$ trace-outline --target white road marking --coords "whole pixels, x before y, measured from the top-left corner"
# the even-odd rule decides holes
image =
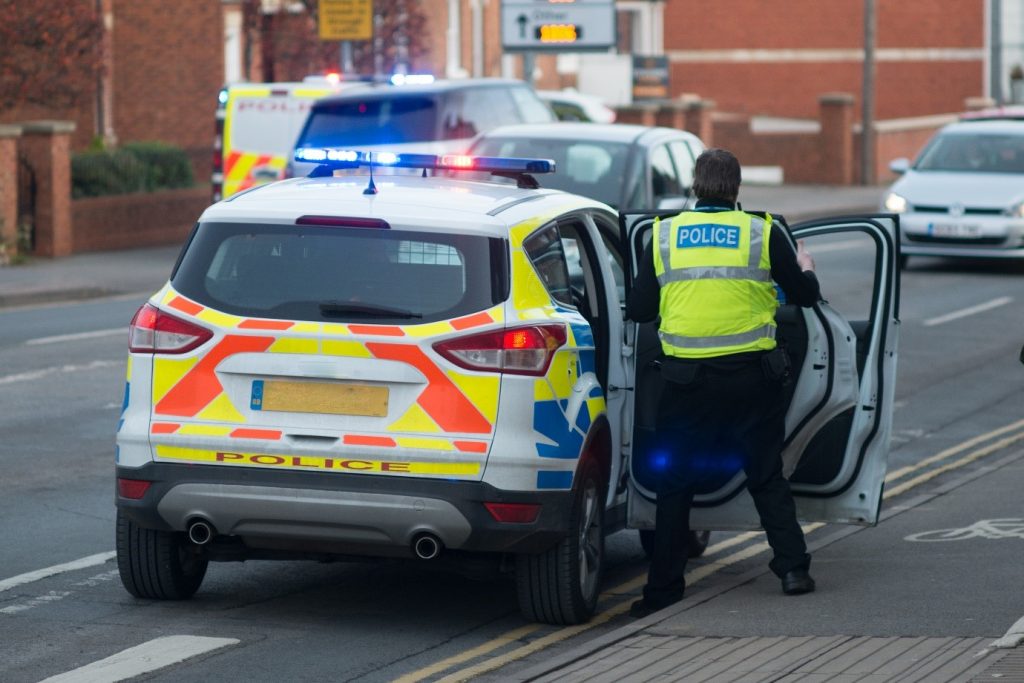
[[[1024,642],[1024,617],[1022,617],[1010,627],[1003,637],[993,642],[989,647],[1004,648],[1012,648],[1016,647]]]
[[[1013,301],[1013,297],[1003,296],[987,302],[966,308],[923,321],[923,325],[928,327],[941,324],[989,310],[1005,305]]]
[[[45,679],[42,683],[112,683],[135,677],[161,669],[209,652],[239,643],[239,639],[229,638],[218,638],[182,635],[157,638],[71,671]]]
[[[12,384],[20,382],[37,380],[52,374],[74,372],[119,366],[124,364],[125,360],[111,361],[96,360],[86,364],[78,365],[71,364],[58,366],[53,366],[36,370],[20,373],[10,375],[0,376],[0,385]]]
[[[61,600],[71,594],[73,591],[50,591],[45,595],[38,596],[21,603],[10,605],[4,608],[0,609],[0,613],[7,614],[16,614],[33,608],[42,605]]]
[[[30,339],[23,343],[29,346],[50,344],[64,342],[98,338],[122,334],[127,335],[127,326],[120,326],[122,327],[108,329],[77,333],[59,335]]]
[[[5,579],[0,581],[0,592],[58,574],[103,564],[115,557],[114,550],[85,557],[69,562],[48,567]]]

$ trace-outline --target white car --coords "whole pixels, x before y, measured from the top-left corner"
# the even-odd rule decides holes
[[[559,120],[564,121],[569,121],[603,123],[613,123],[616,118],[615,110],[607,106],[601,98],[581,93],[573,89],[563,90],[536,90],[537,95],[550,106]]]
[[[122,583],[131,594],[144,599],[185,599],[199,590],[209,561],[304,558],[324,561],[366,557],[432,562],[472,557],[515,572],[520,608],[529,619],[558,624],[585,622],[595,611],[605,559],[604,536],[625,527],[651,529],[654,521],[652,454],[639,450],[659,390],[649,362],[658,353],[656,329],[623,320],[623,297],[654,216],[620,216],[604,203],[538,186],[533,174],[553,171],[550,160],[481,158],[303,149],[302,161],[321,160],[311,177],[286,180],[238,193],[203,212],[167,284],[142,307],[131,322],[125,400],[117,435],[117,558]],[[896,224],[890,217],[844,217],[793,228],[796,238],[865,236],[864,273],[872,303],[865,319],[850,322],[824,302],[809,310],[782,305],[777,320],[800,374],[790,389],[785,459],[802,520],[873,524],[878,517],[892,415],[897,341]],[[700,492],[692,519],[698,529],[758,528],[759,523],[738,471]],[[332,170],[370,164],[422,169],[425,175],[334,176]],[[433,173],[459,169],[512,175],[517,185],[442,177]]]
[[[903,264],[911,256],[1024,258],[1024,119],[994,113],[972,115],[943,128],[930,140],[913,164],[906,158],[894,160],[890,165],[891,171],[903,175],[891,187],[883,201],[884,210],[900,214]]]

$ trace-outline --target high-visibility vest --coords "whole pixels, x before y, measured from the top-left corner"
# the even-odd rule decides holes
[[[772,224],[770,214],[765,219],[740,211],[733,210],[710,213],[695,211],[682,212],[667,223],[657,220],[654,225],[654,266],[660,288],[660,324],[659,335],[665,355],[685,358],[707,358],[743,352],[774,349],[776,345],[774,316],[778,303],[770,272],[769,239]]]

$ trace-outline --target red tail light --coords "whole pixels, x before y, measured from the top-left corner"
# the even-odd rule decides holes
[[[117,478],[118,494],[123,498],[134,499],[141,499],[145,494],[152,483],[151,481]]]
[[[167,314],[148,303],[140,308],[131,321],[129,332],[129,350],[135,353],[152,353],[179,354],[193,350],[212,338],[213,334],[210,330]]]
[[[564,345],[567,339],[565,326],[560,324],[548,324],[495,330],[436,343],[433,348],[446,359],[461,367],[472,370],[479,370],[538,376],[545,374],[557,349]]]
[[[537,504],[484,502],[484,506],[495,520],[502,523],[531,523],[535,521],[539,513],[541,505]]]

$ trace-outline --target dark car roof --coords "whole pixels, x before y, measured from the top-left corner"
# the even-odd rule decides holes
[[[358,84],[348,88],[336,95],[329,96],[318,100],[317,105],[348,101],[353,99],[401,97],[411,95],[431,95],[474,88],[502,87],[527,87],[525,82],[515,79],[493,78],[476,78],[459,80],[440,80],[424,84],[416,84],[394,85],[387,83],[370,83]]]

